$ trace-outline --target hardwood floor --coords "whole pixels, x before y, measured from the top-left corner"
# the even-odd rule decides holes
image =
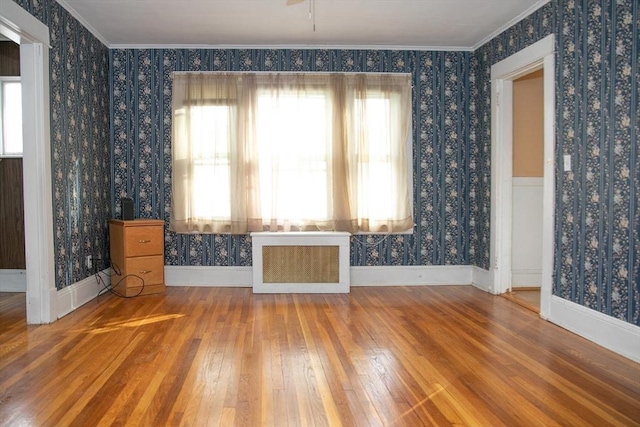
[[[534,313],[504,299],[470,287],[357,287],[348,295],[253,295],[249,288],[192,288],[170,287],[165,294],[127,300],[105,295],[50,325],[28,326],[24,323],[24,295],[0,294],[0,426],[125,426],[203,425],[240,426],[418,426],[422,425],[515,426],[640,426],[640,366],[541,319]]]
[[[501,296],[511,301],[537,313],[541,312],[540,311],[540,288],[513,288],[512,292],[508,292],[501,294]]]

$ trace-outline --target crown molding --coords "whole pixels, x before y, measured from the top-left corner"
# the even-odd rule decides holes
[[[110,48],[110,43],[90,24],[73,8],[64,0],[56,0],[56,2],[62,6],[65,10],[77,20],[94,36],[104,45],[108,48]]]
[[[493,32],[476,44],[470,48],[473,51],[475,51],[482,46],[512,26],[519,22],[533,13],[551,1],[552,0],[539,0],[539,1],[526,10],[522,13],[511,20]]]
[[[108,46],[111,49],[213,49],[246,49],[269,50],[279,50],[283,49],[292,50],[365,50],[390,51],[472,51],[472,47],[458,46],[403,46],[359,45],[221,45],[199,44],[112,44]]]

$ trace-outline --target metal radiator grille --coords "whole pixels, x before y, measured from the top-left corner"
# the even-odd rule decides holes
[[[263,246],[263,283],[339,283],[339,246]]]

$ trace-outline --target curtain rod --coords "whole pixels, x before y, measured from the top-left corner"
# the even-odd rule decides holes
[[[318,71],[173,71],[172,74],[177,74],[181,75],[188,74],[288,74],[325,75],[335,74],[350,75],[358,75],[362,74],[375,75],[405,75],[412,76],[412,73],[408,72],[368,72],[364,71],[358,72],[352,72],[324,71],[326,72]]]

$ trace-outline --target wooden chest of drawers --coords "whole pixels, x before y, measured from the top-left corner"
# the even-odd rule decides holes
[[[127,296],[142,295],[165,292],[164,273],[164,220],[137,219],[135,220],[109,220],[110,240],[110,253],[113,275],[111,279],[111,283],[114,290]],[[116,274],[117,270],[121,274]]]

